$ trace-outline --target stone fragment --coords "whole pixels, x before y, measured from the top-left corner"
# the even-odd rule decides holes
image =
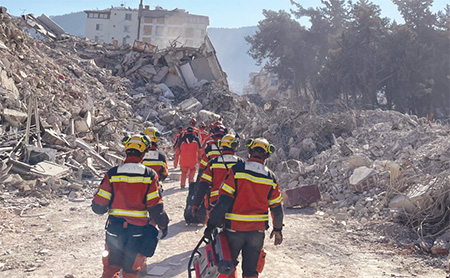
[[[376,172],[372,169],[362,166],[363,167],[356,168],[351,176],[349,180],[351,188],[356,191],[360,192],[367,191],[372,188],[376,186],[375,173]]]

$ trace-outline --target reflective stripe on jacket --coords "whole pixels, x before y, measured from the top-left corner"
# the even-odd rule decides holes
[[[111,168],[105,175],[98,190],[94,196],[93,202],[100,206],[108,206],[108,214],[120,218],[124,218],[127,223],[139,226],[145,226],[149,221],[148,208],[152,207],[162,202],[162,199],[159,193],[158,175],[155,171],[139,163],[139,158],[132,157],[128,157],[122,165]]]
[[[280,189],[274,173],[265,166],[261,160],[252,158],[245,162],[237,162],[230,170],[227,177],[220,188],[219,195],[225,194],[235,199],[234,200],[231,211],[225,214],[226,224],[226,228],[239,231],[264,230],[268,228],[268,209],[281,205],[282,199]]]
[[[168,175],[168,168],[167,159],[165,155],[160,151],[155,149],[151,149],[144,156],[142,164],[148,167],[153,169],[158,175],[160,180],[164,180]]]
[[[219,189],[223,182],[229,169],[233,166],[238,162],[244,162],[243,159],[235,155],[233,151],[224,150],[221,155],[213,159],[209,162],[208,166],[204,171],[201,176],[200,181],[204,181],[209,185],[210,189],[210,197],[209,202],[214,203],[218,199],[219,193]]]
[[[199,169],[205,169],[208,165],[209,161],[210,161],[221,154],[218,148],[217,143],[218,140],[214,140],[216,141],[212,142],[207,146],[206,147],[201,159],[199,167]]]

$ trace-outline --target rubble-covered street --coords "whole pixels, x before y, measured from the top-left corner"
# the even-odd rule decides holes
[[[448,267],[447,257],[450,247],[449,215],[450,211],[450,126],[442,122],[399,113],[394,111],[368,110],[360,111],[337,107],[332,111],[320,106],[283,101],[266,103],[256,96],[240,96],[232,93],[209,40],[201,48],[175,47],[153,51],[141,45],[123,47],[101,44],[64,34],[57,34],[31,16],[16,19],[1,11],[0,21],[0,277],[98,277],[101,272],[101,253],[104,237],[104,219],[96,216],[90,209],[90,201],[105,171],[121,162],[124,157],[121,140],[125,134],[141,133],[148,126],[155,126],[163,133],[159,147],[173,160],[172,140],[178,126],[186,127],[192,117],[208,123],[220,120],[243,140],[265,136],[277,149],[267,162],[277,175],[283,195],[287,218],[285,244],[275,247],[266,236],[268,255],[266,269],[260,277],[443,277]],[[200,239],[203,227],[186,226],[182,218],[187,192],[178,188],[179,171],[171,170],[164,196],[171,222],[169,237],[161,242],[154,257],[148,261],[150,271],[155,266],[167,269],[164,275],[144,277],[187,277],[186,263],[196,241]],[[241,144],[238,154],[246,158],[246,147]]]

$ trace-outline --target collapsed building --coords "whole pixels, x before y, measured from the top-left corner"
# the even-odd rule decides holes
[[[34,21],[32,17],[16,19],[3,12],[0,16],[0,97],[1,101],[0,144],[0,192],[13,192],[4,198],[4,203],[14,203],[14,194],[38,198],[50,198],[54,195],[65,194],[75,201],[84,198],[84,189],[92,187],[105,170],[124,159],[120,140],[125,134],[142,132],[146,126],[154,126],[162,131],[161,147],[169,156],[173,155],[170,142],[178,126],[186,126],[192,116],[204,122],[221,121],[244,140],[250,137],[265,137],[277,147],[267,162],[269,167],[277,173],[287,207],[315,205],[333,215],[337,221],[344,222],[354,218],[364,226],[393,219],[420,232],[416,244],[425,251],[437,254],[447,254],[450,246],[450,235],[446,230],[449,214],[450,126],[392,111],[352,111],[342,107],[329,114],[312,105],[304,106],[284,100],[259,105],[248,98],[233,94],[228,88],[225,74],[221,69],[213,48],[208,40],[200,48],[174,47],[149,52],[137,45],[117,47],[68,36],[58,36],[41,21]],[[21,24],[42,32],[39,38],[33,39],[21,28]],[[243,145],[238,153],[245,158],[246,151]],[[307,188],[299,195],[295,193]]]

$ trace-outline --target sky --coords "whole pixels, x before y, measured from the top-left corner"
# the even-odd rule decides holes
[[[150,5],[150,10],[159,5],[165,9],[171,10],[176,8],[183,9],[192,14],[203,15],[208,16],[210,20],[210,27],[236,28],[250,26],[256,26],[260,20],[264,19],[262,12],[263,9],[276,11],[281,10],[289,11],[293,7],[289,0],[191,0],[187,1],[179,0],[158,0],[154,1],[144,0],[143,5]],[[16,16],[32,13],[37,16],[44,14],[48,16],[53,16],[60,15],[87,10],[105,9],[123,4],[125,7],[138,8],[140,0],[130,0],[126,1],[114,0],[0,0],[0,6],[5,6],[9,14]],[[394,4],[389,0],[371,0],[380,7],[382,16],[394,19],[401,24],[401,17]],[[449,0],[435,0],[432,8],[432,12],[443,11]],[[321,6],[320,0],[296,0],[306,8]]]

